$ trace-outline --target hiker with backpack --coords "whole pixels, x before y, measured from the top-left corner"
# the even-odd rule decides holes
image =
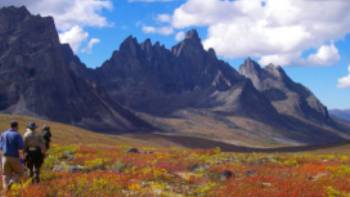
[[[40,169],[43,163],[46,151],[45,141],[42,136],[38,133],[36,132],[37,126],[34,122],[30,122],[27,126],[27,130],[25,134],[24,135],[24,143],[25,159],[25,163],[30,172],[30,177],[32,178],[32,182],[35,183],[39,183],[40,181]]]
[[[5,192],[8,191],[13,183],[17,183],[23,174],[24,172],[24,168],[22,163],[24,144],[22,136],[18,132],[18,124],[16,121],[12,121],[10,125],[11,128],[1,134],[0,141],[0,149],[2,153],[2,162],[3,184],[3,188]]]

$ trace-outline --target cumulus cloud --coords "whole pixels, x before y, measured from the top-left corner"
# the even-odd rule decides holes
[[[136,2],[148,3],[163,2],[170,2],[175,0],[128,0],[129,3],[138,3]]]
[[[151,34],[151,33],[154,34],[167,35],[165,36],[170,35],[174,33],[174,29],[170,26],[157,27],[145,25],[143,27],[142,25],[142,30],[144,33]]]
[[[350,86],[350,66],[349,64],[348,70],[349,74],[347,76],[343,77],[338,80],[338,88],[349,88]]]
[[[285,54],[279,53],[281,54],[266,55],[261,57],[259,61],[260,64],[263,65],[267,65],[271,63],[275,64],[276,65],[290,65],[294,59],[294,61],[298,60],[299,56],[299,54],[297,53],[289,53]],[[301,64],[301,61],[296,62],[299,64]]]
[[[160,22],[166,23],[171,21],[171,16],[167,14],[159,14],[158,16],[157,14],[156,20]]]
[[[101,11],[105,9],[111,9],[112,5],[111,1],[107,0],[74,0],[66,1],[44,0],[3,0],[0,2],[0,6],[17,5],[17,6],[24,5],[33,13],[40,14],[45,16],[49,15],[54,17],[57,27],[61,30],[66,30],[71,28],[76,25],[84,26],[103,27],[109,25],[107,18],[101,15]]]
[[[339,61],[340,57],[338,50],[333,44],[329,45],[322,45],[315,54],[310,55],[307,60],[311,65],[330,65],[334,63],[335,62]]]
[[[63,33],[59,34],[59,36],[61,43],[69,43],[73,50],[77,52],[80,47],[81,43],[87,39],[89,35],[88,33],[83,30],[80,26],[75,26],[70,29],[66,31]]]
[[[93,48],[96,44],[100,43],[100,39],[96,38],[91,38],[93,39],[90,39],[87,45],[82,51],[85,53],[91,53],[91,52]]]
[[[346,0],[237,0],[233,1],[227,0],[188,0],[175,10],[172,15],[171,23],[173,27],[179,29],[196,26],[208,27],[208,36],[204,41],[204,45],[207,49],[211,47],[215,49],[219,55],[229,58],[239,58],[249,56],[260,58],[260,61],[266,63],[270,61],[277,64],[288,65],[306,62],[315,65],[321,65],[332,64],[339,59],[338,51],[334,45],[326,45],[331,41],[336,41],[344,37],[350,30],[350,3]],[[300,54],[311,48],[316,49],[317,53],[303,59]]]
[[[0,7],[12,5],[19,6],[23,5],[27,7],[31,12],[35,14],[39,14],[43,16],[53,16],[55,20],[56,25],[59,31],[61,40],[63,42],[68,42],[76,52],[79,50],[81,43],[87,40],[86,34],[88,36],[84,29],[86,27],[105,27],[111,25],[107,19],[107,18],[102,15],[102,10],[110,10],[113,6],[111,0],[71,0],[67,1],[49,0],[0,0]],[[82,37],[78,37],[79,36],[84,36]],[[76,35],[77,37],[73,36]]]

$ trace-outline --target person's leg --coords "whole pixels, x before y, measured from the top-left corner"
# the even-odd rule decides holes
[[[40,166],[36,163],[34,166],[34,175],[33,180],[35,183],[39,183],[40,181]]]
[[[12,179],[14,183],[18,183],[22,177],[24,173],[25,170],[24,167],[20,161],[19,158],[11,158],[11,166],[13,173],[13,177]]]
[[[8,174],[3,174],[2,178],[3,184],[3,189],[5,192],[8,191],[10,183],[11,183],[12,178],[11,174],[7,173]]]
[[[36,152],[34,163],[34,179],[36,183],[39,183],[40,181],[40,171],[43,161],[43,156],[40,150]]]
[[[33,178],[33,174],[34,176],[33,172],[33,168],[34,166],[32,161],[31,160],[27,162],[27,167],[29,171],[29,174],[30,178]]]
[[[9,187],[11,183],[12,177],[12,171],[10,162],[10,158],[6,157],[3,157],[2,160],[2,168],[3,174],[2,178],[3,184],[3,189],[5,192],[8,191]]]
[[[34,165],[33,160],[34,162],[33,155],[32,156],[31,152],[28,152],[27,158],[26,165],[29,171],[29,175],[32,180],[33,184],[34,182]]]
[[[50,147],[50,143],[47,139],[45,142],[46,149],[47,151]]]

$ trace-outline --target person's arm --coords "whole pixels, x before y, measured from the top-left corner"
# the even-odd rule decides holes
[[[24,160],[24,143],[23,139],[19,134],[17,139],[18,143],[18,147],[19,153],[20,155],[19,154],[20,159]]]
[[[0,150],[1,154],[3,150],[3,141],[4,143],[3,135],[1,135],[0,138]]]
[[[22,149],[23,150],[19,150],[19,158],[21,162],[25,162],[24,150]]]
[[[40,137],[40,146],[42,154],[45,155],[46,154],[46,150],[45,141],[43,137]]]

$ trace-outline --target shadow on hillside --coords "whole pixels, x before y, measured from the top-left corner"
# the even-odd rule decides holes
[[[347,145],[345,144],[350,144],[350,141],[346,141],[337,143],[329,144],[316,145],[302,146],[289,147],[273,148],[253,148],[241,146],[237,146],[232,144],[225,143],[201,138],[186,136],[164,135],[160,134],[154,134],[150,135],[138,135],[134,136],[134,137],[146,140],[148,139],[151,140],[157,138],[163,139],[188,148],[208,149],[212,149],[218,147],[220,147],[222,151],[227,152],[254,153],[252,152],[271,153],[289,153],[298,152],[311,151],[320,150],[328,148],[334,148],[340,146]]]

